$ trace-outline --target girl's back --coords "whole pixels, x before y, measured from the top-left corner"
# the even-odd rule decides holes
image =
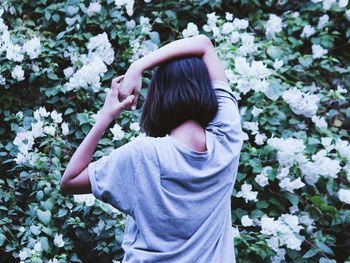
[[[170,136],[154,138],[148,137],[137,140],[122,147],[96,162],[89,165],[89,175],[92,186],[93,193],[105,201],[110,203],[128,214],[123,246],[126,253],[123,262],[234,262],[233,239],[231,228],[231,211],[230,200],[238,166],[239,156],[242,145],[242,134],[237,102],[228,85],[222,81],[212,81],[213,87],[216,93],[219,106],[219,111],[206,130],[207,152],[196,152],[176,139]]]

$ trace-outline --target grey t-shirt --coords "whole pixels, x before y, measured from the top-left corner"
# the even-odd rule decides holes
[[[206,128],[207,152],[196,152],[170,136],[156,138],[146,137],[127,144],[113,151],[109,155],[89,164],[88,171],[93,193],[97,198],[112,205],[127,214],[126,227],[122,246],[125,251],[124,262],[179,262],[214,263],[235,262],[231,216],[231,196],[236,176],[243,139],[237,101],[230,88],[224,81],[211,81],[217,97],[219,110],[216,116]]]

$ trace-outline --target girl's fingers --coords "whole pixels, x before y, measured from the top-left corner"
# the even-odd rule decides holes
[[[112,83],[115,82],[117,83],[124,78],[124,75],[121,75],[117,77],[112,80]]]
[[[134,94],[134,97],[131,105],[131,109],[134,110],[136,109],[137,103],[139,97],[139,93],[138,92],[134,92],[133,96]]]
[[[113,95],[116,96],[118,95],[118,91],[119,87],[121,84],[122,80],[124,77],[124,75],[120,75],[122,76],[118,76],[118,77],[113,79],[112,82],[112,86],[111,84],[112,88],[111,86],[113,93]]]

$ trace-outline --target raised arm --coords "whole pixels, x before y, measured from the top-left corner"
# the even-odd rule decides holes
[[[212,80],[218,80],[227,81],[223,66],[217,55],[214,47],[209,38],[204,35],[199,35],[193,37],[177,40],[166,45],[134,62],[130,67],[125,75],[123,83],[123,87],[120,92],[120,98],[123,99],[132,93],[135,97],[131,108],[135,108],[142,83],[141,78],[143,71],[157,66],[169,60],[185,56],[192,56],[190,55],[201,57],[208,69],[210,78]]]

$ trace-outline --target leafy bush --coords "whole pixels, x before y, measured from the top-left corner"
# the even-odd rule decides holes
[[[313,0],[309,1],[248,1],[242,0],[220,1],[107,1],[93,2],[79,0],[57,1],[6,1],[2,2],[0,24],[0,105],[0,160],[1,164],[0,187],[0,240],[1,262],[8,262],[19,259],[23,262],[106,262],[121,260],[124,254],[121,248],[125,216],[110,205],[101,202],[90,195],[64,196],[59,189],[59,182],[69,158],[92,126],[104,100],[105,92],[112,78],[125,72],[132,61],[173,40],[201,33],[211,37],[224,64],[231,87],[239,99],[243,129],[246,133],[235,189],[232,195],[232,220],[237,260],[241,262],[342,262],[350,260],[350,144],[350,102],[349,97],[350,75],[349,59],[350,15],[348,1]],[[124,112],[99,143],[95,158],[100,157],[131,140],[143,135],[138,125],[140,110]],[[145,72],[139,109],[146,94],[151,72]]]

